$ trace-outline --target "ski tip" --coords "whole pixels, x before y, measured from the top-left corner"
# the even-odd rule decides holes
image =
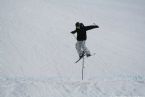
[[[79,62],[79,61],[85,57],[84,55],[83,57],[78,59],[75,63]]]

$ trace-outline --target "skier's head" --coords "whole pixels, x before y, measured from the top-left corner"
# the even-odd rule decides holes
[[[77,29],[80,29],[80,23],[78,22],[76,22],[75,25]]]
[[[84,24],[82,23],[76,22],[75,27],[76,25],[76,29],[80,29],[84,27]]]

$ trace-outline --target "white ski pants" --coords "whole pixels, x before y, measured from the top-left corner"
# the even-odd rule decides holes
[[[77,41],[76,45],[76,49],[79,56],[81,56],[83,54],[83,50],[85,54],[90,54],[90,52],[86,46],[85,41]]]

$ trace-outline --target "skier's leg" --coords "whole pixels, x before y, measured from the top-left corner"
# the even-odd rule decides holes
[[[87,56],[90,56],[91,55],[90,52],[86,46],[86,45],[84,40],[82,43],[82,48],[84,52],[85,52]]]
[[[77,41],[76,45],[76,49],[79,56],[82,56],[83,52],[81,48],[82,48],[82,41]]]

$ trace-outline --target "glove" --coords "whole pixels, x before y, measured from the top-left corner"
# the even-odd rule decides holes
[[[93,23],[93,25],[97,27],[98,28],[99,28],[98,24],[97,26],[96,23]]]
[[[76,31],[72,31],[69,33],[74,34],[75,34]]]

